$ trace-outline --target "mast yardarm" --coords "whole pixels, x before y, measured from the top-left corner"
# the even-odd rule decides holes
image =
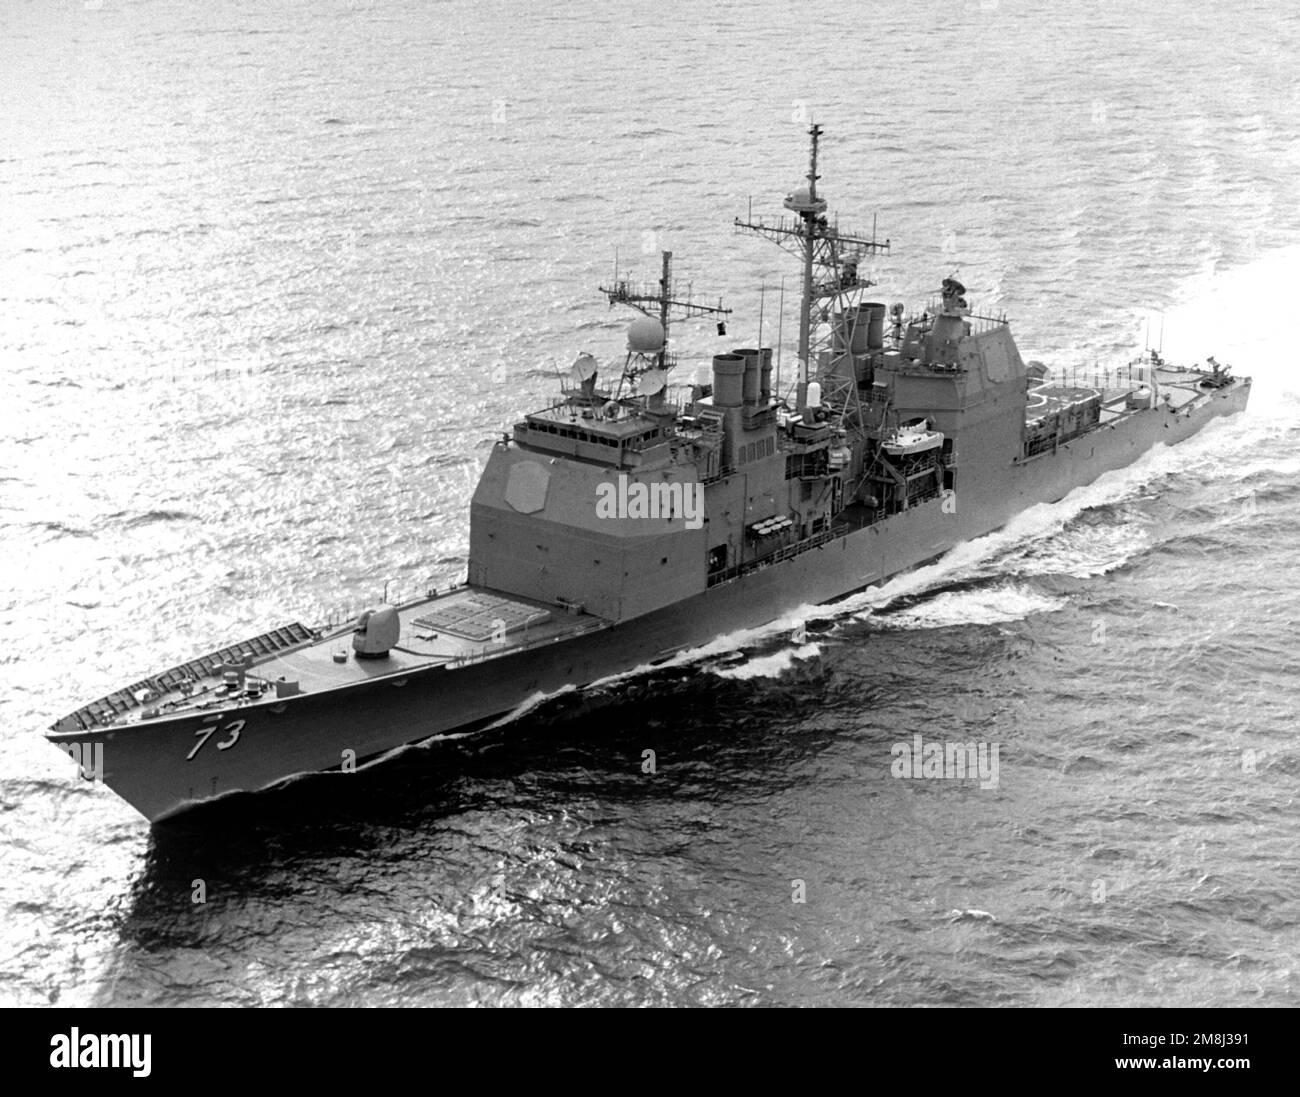
[[[805,183],[784,198],[784,206],[798,216],[777,221],[734,219],[737,229],[759,234],[801,258],[803,273],[799,329],[797,407],[800,414],[807,410],[807,387],[816,361],[816,374],[827,397],[842,386],[826,376],[822,361],[831,344],[830,316],[835,310],[856,305],[861,290],[876,284],[859,274],[859,262],[867,255],[890,251],[890,241],[879,242],[874,237],[842,229],[826,217],[827,203],[817,192],[820,125],[810,126],[810,161]],[[841,419],[846,415],[856,394],[843,391],[838,407]]]

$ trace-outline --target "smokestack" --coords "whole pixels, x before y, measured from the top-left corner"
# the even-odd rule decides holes
[[[746,370],[746,360],[737,354],[720,354],[713,357],[713,372],[714,378],[713,401],[714,406],[719,408],[738,407],[743,403],[743,380]]]
[[[876,351],[883,349],[884,341],[883,327],[887,308],[885,304],[876,302],[859,304],[859,324],[865,326],[865,350]],[[855,353],[861,353],[856,346]]]
[[[759,401],[760,389],[759,363],[760,351],[752,348],[733,349],[733,355],[744,360],[744,369],[742,390],[744,404],[748,406],[756,405]]]

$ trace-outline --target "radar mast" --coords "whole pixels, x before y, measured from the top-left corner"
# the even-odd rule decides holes
[[[693,301],[690,284],[684,300],[673,298],[672,252],[665,249],[662,253],[662,273],[656,287],[649,285],[636,286],[618,275],[617,265],[612,285],[599,287],[611,305],[622,304],[639,311],[658,327],[637,320],[629,327],[627,353],[617,395],[621,396],[624,384],[628,384],[635,394],[643,378],[647,387],[640,395],[650,398],[662,393],[667,383],[667,374],[676,364],[676,356],[668,352],[671,320],[711,315],[727,316],[732,310],[722,307],[721,297],[715,306]],[[725,334],[724,324],[719,323],[719,334]]]
[[[846,230],[826,218],[827,202],[817,192],[820,125],[810,125],[810,155],[807,185],[796,188],[782,204],[798,216],[774,221],[735,218],[736,229],[765,237],[801,259],[803,275],[799,328],[797,410],[802,414],[809,411],[807,397],[810,378],[818,380],[825,405],[841,428],[855,430],[862,426],[856,380],[851,363],[846,370],[842,364],[845,353],[835,354],[843,330],[837,331],[832,317],[843,316],[850,330],[856,325],[861,292],[875,283],[859,274],[859,264],[866,255],[890,251],[890,240],[876,241],[874,227],[871,236]]]

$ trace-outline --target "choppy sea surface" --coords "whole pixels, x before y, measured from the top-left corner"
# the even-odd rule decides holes
[[[1300,757],[1295,714],[1300,705],[1300,411],[1293,301],[1300,278],[1300,10],[1286,2],[1076,5],[1027,0],[912,5],[460,2],[8,0],[0,7],[0,553],[0,858],[0,1003],[129,1005],[448,1004],[1293,1005],[1300,1001]],[[768,341],[786,277],[785,357],[792,362],[796,271],[779,250],[733,232],[734,216],[775,212],[804,169],[810,117],[825,126],[822,187],[846,225],[877,226],[893,250],[873,268],[884,300],[916,301],[956,271],[981,310],[1008,312],[1024,356],[1057,365],[1121,364],[1151,341],[1185,362],[1213,354],[1256,379],[1250,409],[917,571],[813,616],[798,639],[786,625],[729,637],[669,666],[547,700],[486,734],[412,748],[353,777],[313,776],[190,824],[153,830],[107,790],[81,782],[40,732],[64,712],[151,671],[291,619],[310,620],[459,578],[467,561],[469,496],[492,439],[525,408],[545,401],[577,351],[616,358],[626,321],[594,292],[615,264],[652,278],[663,247],[698,297],[723,295],[734,311],[728,345],[755,337],[761,284]],[[914,737],[998,743],[1000,782],[895,779],[890,746]],[[719,342],[707,323],[677,330],[682,357],[703,364]]]

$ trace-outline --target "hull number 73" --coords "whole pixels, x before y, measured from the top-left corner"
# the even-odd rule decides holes
[[[218,750],[226,750],[232,747],[238,742],[240,734],[247,721],[241,719],[220,727],[216,723],[208,727],[201,728],[195,732],[198,741],[186,757],[187,761],[192,760],[213,734],[219,731],[228,737],[216,744]]]

